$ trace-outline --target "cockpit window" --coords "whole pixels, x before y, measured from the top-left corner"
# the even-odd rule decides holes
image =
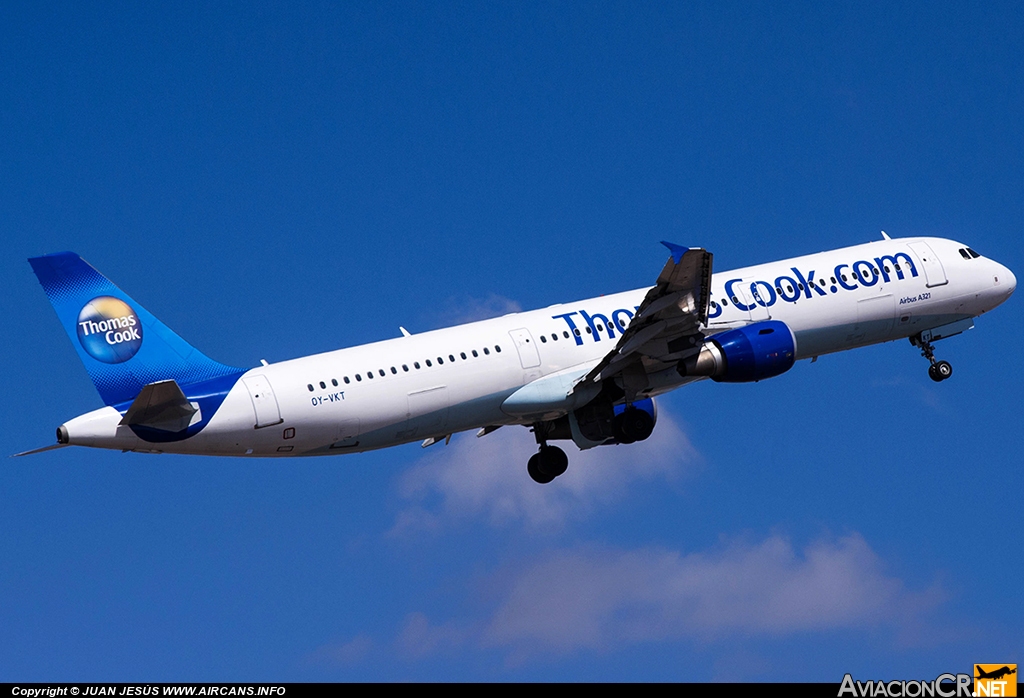
[[[978,258],[982,256],[971,248],[967,248],[967,250],[973,258]]]
[[[965,248],[961,248],[958,250],[962,257],[969,260],[971,257],[967,250]]]

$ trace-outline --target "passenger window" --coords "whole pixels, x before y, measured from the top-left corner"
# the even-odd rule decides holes
[[[409,369],[408,365],[404,364],[403,363],[402,368],[404,372],[409,372]]]
[[[450,362],[454,363],[455,361],[454,355],[451,355],[450,353],[449,358]]]
[[[832,284],[836,284],[836,279],[833,275],[833,277],[831,277],[831,282]]]
[[[547,343],[547,340],[545,335],[540,335],[540,339],[542,343]]]
[[[728,305],[727,301],[724,299],[723,298],[721,303],[723,307],[727,307]]]
[[[390,369],[392,373],[393,374],[397,374],[397,370],[396,367],[392,366]]]
[[[338,386],[338,382],[337,379],[332,379],[332,381],[331,381],[333,386],[336,387]]]
[[[326,389],[326,385],[325,382],[321,381],[319,384],[321,388],[322,389]]]
[[[476,358],[479,356],[477,350],[471,350],[472,356]]]
[[[350,380],[348,376],[344,376],[346,377],[343,377],[343,382],[346,384],[350,384]]]
[[[576,337],[577,335],[577,337],[581,336],[581,333],[579,329],[577,328],[576,327],[573,331]]]
[[[898,272],[902,269],[901,268],[897,263],[894,267],[895,271]]]
[[[735,305],[739,303],[737,296],[732,296],[731,299]]]
[[[357,382],[361,382],[362,380],[361,374],[356,374],[355,377]]]
[[[425,361],[426,366],[428,367],[432,367],[432,364],[430,360],[429,359]]]
[[[379,369],[379,374],[381,377],[385,377],[385,372],[383,369]]]
[[[372,370],[367,372],[367,378],[372,380],[374,377]]]
[[[563,331],[563,334],[564,338],[569,338],[569,335],[568,331]]]
[[[443,357],[437,357],[437,361],[439,365],[443,365],[444,362]]]
[[[465,352],[461,352],[460,355],[460,357],[464,360],[468,359],[467,358],[467,356]]]
[[[418,362],[414,362],[414,368],[418,370],[419,369],[421,368],[420,363]]]
[[[314,388],[312,384],[308,384],[308,386],[307,386],[309,391],[312,392],[314,391]]]
[[[551,337],[553,342],[558,340],[558,336],[557,333],[552,333]]]
[[[711,303],[711,307],[713,308],[717,308],[718,306],[717,302],[716,302],[712,300]],[[778,291],[781,292],[781,289]]]
[[[501,349],[500,345],[495,345],[495,351],[498,353],[502,352],[501,351]]]
[[[489,355],[490,353],[489,349],[486,346],[485,348],[484,346],[483,351],[485,355]]]
[[[593,333],[590,327],[588,325],[586,328],[586,332],[589,334],[591,334]]]

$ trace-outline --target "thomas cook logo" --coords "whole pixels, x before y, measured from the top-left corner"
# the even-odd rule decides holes
[[[102,362],[110,364],[120,363],[131,359],[138,351],[142,343],[142,326],[135,312],[128,304],[117,298],[109,296],[100,296],[87,303],[80,312],[77,323],[77,335],[82,346],[89,355]]]
[[[982,697],[995,696],[1008,697],[1017,695],[1017,664],[974,664],[974,677],[975,685],[974,696]]]

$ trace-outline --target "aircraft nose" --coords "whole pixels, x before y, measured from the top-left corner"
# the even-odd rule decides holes
[[[999,275],[999,279],[1002,284],[1005,284],[1006,294],[1007,297],[1013,293],[1016,287],[1017,281],[1015,276],[1011,270],[1004,266],[1000,265],[1001,269]]]

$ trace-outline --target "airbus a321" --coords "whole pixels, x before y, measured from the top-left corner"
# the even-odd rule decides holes
[[[59,425],[57,443],[29,453],[72,445],[140,452],[255,457],[280,457],[346,454],[419,441],[426,447],[472,428],[482,437],[505,425],[530,427],[539,449],[528,461],[528,474],[538,483],[548,483],[566,471],[568,458],[552,441],[571,440],[581,449],[640,441],[650,437],[658,418],[653,398],[694,381],[752,382],[783,374],[798,360],[907,337],[929,362],[928,375],[937,382],[952,376],[950,363],[935,358],[933,342],[972,329],[973,319],[1003,303],[1016,288],[1012,271],[957,241],[934,238],[891,239],[883,233],[883,240],[712,275],[712,253],[664,242],[671,253],[654,286],[417,334],[405,332],[397,338],[247,369],[230,367],[207,358],[74,253],[64,252],[29,259],[32,267],[106,406]]]

